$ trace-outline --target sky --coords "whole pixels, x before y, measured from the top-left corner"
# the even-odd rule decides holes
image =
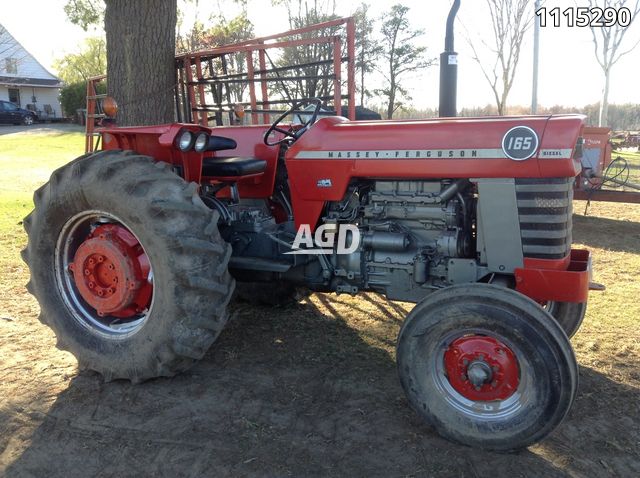
[[[581,106],[599,101],[603,80],[602,70],[596,61],[590,30],[585,28],[562,26],[558,28],[548,26],[540,30],[539,79],[538,99],[541,106],[566,105]],[[88,34],[67,20],[63,10],[64,0],[23,0],[19,2],[0,0],[5,4],[0,22],[38,61],[55,74],[52,63],[66,53],[74,52]],[[473,59],[467,38],[472,38],[479,53],[488,51],[483,41],[490,42],[491,26],[485,1],[480,0],[463,0],[455,26],[455,46],[458,53],[458,108],[478,106],[494,103],[493,94],[479,67]],[[438,57],[444,47],[445,22],[452,0],[399,0],[410,8],[411,27],[426,30],[419,42],[428,48],[428,57]],[[609,103],[640,103],[640,46],[626,55],[613,67]],[[530,105],[532,88],[533,32],[531,28],[523,45],[515,82],[507,103],[513,105]],[[249,19],[255,24],[256,35],[266,35],[287,30],[286,13],[280,8],[271,7],[271,0],[248,0]],[[432,67],[406,81],[413,97],[412,103],[418,108],[437,107],[439,67]],[[234,12],[225,2],[200,0],[197,9],[193,4],[183,12],[186,24],[197,16],[206,24],[209,15],[223,4],[229,18]],[[547,8],[559,7],[563,9],[587,4],[586,0],[546,0]],[[369,0],[371,16],[377,17],[393,4],[387,0]],[[359,5],[358,1],[338,0],[337,5],[338,14],[347,16]],[[630,48],[640,37],[640,19],[630,27],[625,43]]]

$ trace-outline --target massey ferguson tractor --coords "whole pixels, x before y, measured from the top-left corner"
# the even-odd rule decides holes
[[[293,106],[270,125],[214,126],[186,122],[146,127],[109,127],[101,130],[102,149],[80,157],[57,170],[34,195],[35,209],[24,221],[29,243],[22,254],[32,273],[27,288],[39,300],[42,322],[54,330],[60,347],[76,355],[80,368],[98,371],[106,380],[125,379],[135,382],[180,373],[201,358],[223,330],[236,282],[285,301],[300,285],[313,291],[353,294],[369,291],[416,305],[404,322],[397,341],[397,370],[408,401],[420,417],[442,435],[459,443],[492,450],[517,450],[541,440],[561,423],[576,396],[578,369],[569,338],[577,331],[585,314],[591,271],[590,252],[572,248],[572,187],[580,167],[583,115],[454,118],[404,121],[356,121],[323,113],[324,100],[310,100]],[[443,54],[445,66],[455,66],[452,47]],[[293,113],[302,121],[283,122]]]

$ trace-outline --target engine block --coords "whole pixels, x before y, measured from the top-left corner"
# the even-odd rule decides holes
[[[334,255],[336,275],[343,278],[336,288],[340,292],[355,292],[358,287],[379,291],[392,299],[411,300],[424,295],[424,287],[436,286],[447,280],[447,259],[469,256],[471,247],[471,220],[469,204],[473,199],[468,189],[469,183],[463,180],[456,182],[444,180],[440,181],[376,181],[360,198],[358,218],[362,241],[358,252],[349,256]]]

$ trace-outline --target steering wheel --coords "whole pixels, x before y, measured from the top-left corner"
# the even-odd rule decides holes
[[[291,108],[284,112],[281,116],[277,118],[265,133],[263,139],[264,144],[268,146],[274,146],[279,145],[285,142],[292,142],[296,140],[307,130],[309,126],[315,122],[323,104],[319,98],[313,98],[294,103]],[[278,126],[284,118],[297,111],[303,106],[309,104],[314,104],[315,106],[310,118],[304,122],[301,128],[295,130],[290,127],[288,131]],[[284,135],[284,137],[272,143],[268,140],[269,136],[275,131],[276,131]]]

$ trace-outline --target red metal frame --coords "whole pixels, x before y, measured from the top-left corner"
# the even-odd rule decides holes
[[[101,110],[99,100],[106,97],[106,94],[97,94],[96,85],[106,79],[106,75],[100,75],[98,76],[92,77],[87,80],[86,101],[85,128],[85,152],[88,153],[95,151],[97,144],[94,139],[100,136],[99,130],[95,127],[96,119],[100,119],[105,117],[104,113],[99,113],[98,110]]]
[[[179,70],[178,81],[184,81],[194,123],[206,126],[210,124],[206,112],[208,108],[205,99],[204,84],[201,63],[205,60],[231,54],[246,53],[247,81],[249,88],[249,102],[252,124],[266,123],[270,121],[268,113],[257,114],[258,105],[267,110],[274,99],[269,97],[268,79],[265,56],[267,50],[317,44],[331,44],[333,52],[333,105],[336,112],[340,115],[343,96],[347,98],[347,117],[355,120],[355,20],[351,17],[325,22],[278,34],[261,37],[220,47],[176,56],[176,64]],[[347,54],[346,59],[342,57],[343,38],[339,35],[326,36],[322,33],[329,28],[345,25],[345,37]],[[346,93],[342,93],[342,65],[346,61],[347,87]],[[253,61],[257,55],[260,72],[257,78]],[[312,38],[298,38],[300,35],[319,34]],[[261,98],[258,99],[256,83],[260,83]],[[195,78],[192,70],[195,65]]]

